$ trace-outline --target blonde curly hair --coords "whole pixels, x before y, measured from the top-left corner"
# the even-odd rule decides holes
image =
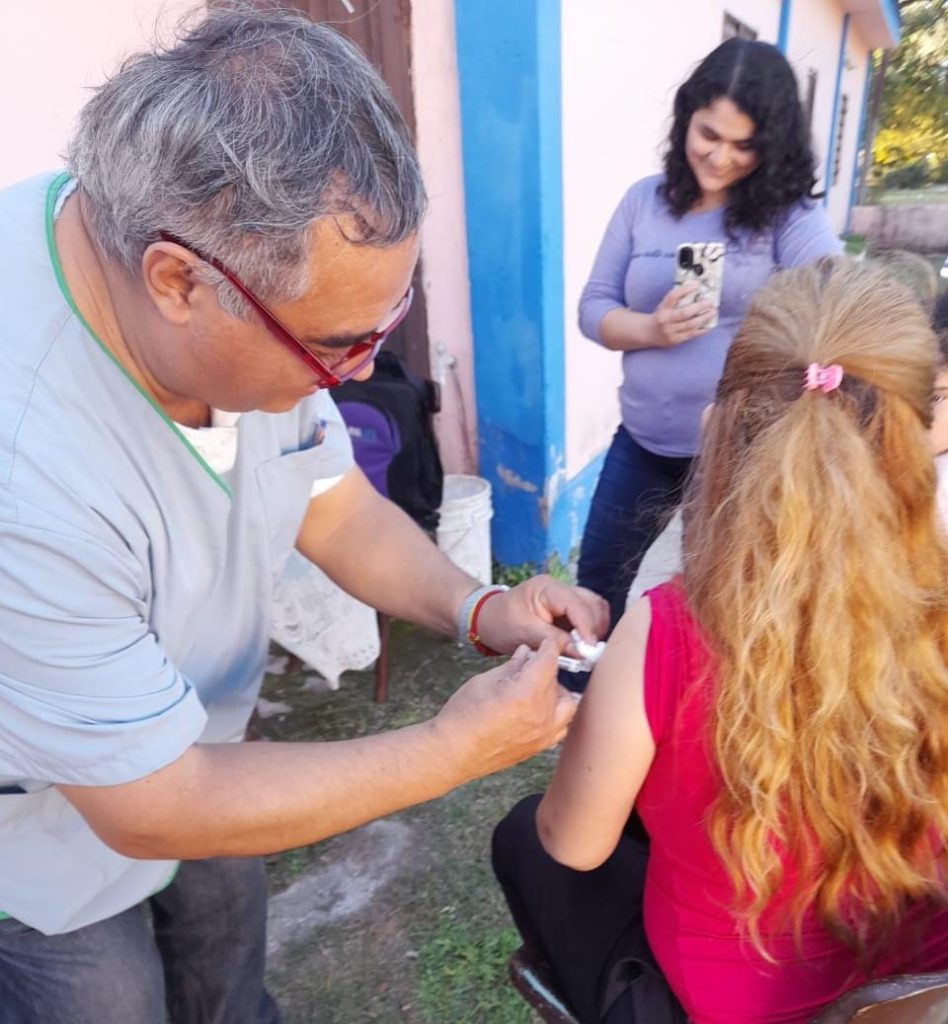
[[[710,837],[735,885],[735,910],[758,951],[767,956],[762,916],[778,892],[789,890],[788,909],[799,938],[803,916],[812,908],[825,927],[867,959],[878,951],[910,902],[946,899],[948,804],[948,548],[936,519],[934,470],[927,440],[936,353],[935,338],[917,301],[884,271],[841,259],[779,273],[754,297],[728,356],[685,505],[683,576],[688,602],[715,655],[715,694],[709,743],[723,785],[708,818]],[[830,393],[802,389],[805,368],[812,362],[842,366],[842,384]],[[784,864],[789,855],[798,869],[787,879]]]

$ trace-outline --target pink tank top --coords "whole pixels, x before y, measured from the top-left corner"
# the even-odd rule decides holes
[[[652,619],[645,660],[645,708],[656,748],[654,761],[635,804],[652,840],[644,898],[645,927],[652,951],[674,992],[695,1024],[799,1024],[809,1021],[824,1005],[868,978],[857,969],[853,955],[825,932],[813,915],[804,920],[801,953],[789,931],[771,933],[767,945],[778,964],[769,964],[739,935],[729,909],[733,903],[732,886],[711,844],[703,821],[717,791],[716,772],[704,739],[713,680],[682,702],[683,694],[701,674],[709,656],[679,588],[673,581],[649,592]],[[948,968],[948,912],[943,911],[926,920],[921,913],[909,916],[903,936],[893,945],[894,954],[879,966],[876,976]],[[770,907],[765,917],[764,926],[779,907]]]

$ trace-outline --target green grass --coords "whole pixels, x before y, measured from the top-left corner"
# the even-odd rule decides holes
[[[442,1024],[449,1021],[453,1024],[528,1024],[533,1018],[525,1003],[511,1000],[505,984],[508,959],[520,942],[514,927],[491,930],[476,929],[458,919],[453,910],[445,914],[438,928],[419,949],[418,1001],[422,1017],[431,1024]]]
[[[507,565],[495,562],[493,566],[492,575],[493,582],[514,587],[537,574],[538,568],[535,563],[526,562],[515,565]]]
[[[566,564],[560,559],[559,555],[555,553],[548,558],[544,566],[531,562],[526,562],[514,565],[510,565],[494,562],[492,574],[492,578],[495,583],[500,583],[513,587],[542,572],[546,573],[561,581],[569,583],[575,582],[575,557],[578,553],[572,553],[569,560]]]
[[[268,972],[268,984],[283,1009],[285,1024],[524,1024],[536,1020],[506,980],[506,963],[517,939],[488,862],[492,827],[521,796],[544,789],[556,756],[548,751],[511,770],[466,785],[443,798],[393,816],[413,830],[413,843],[401,873],[377,893],[369,910],[321,928],[283,954]],[[269,740],[335,739],[374,733],[431,717],[461,682],[492,663],[469,651],[403,622],[392,625],[390,657],[390,700],[382,705],[372,702],[373,672],[345,673],[339,692],[302,691],[300,673],[268,678],[263,695],[291,705],[290,714],[258,722],[258,731]],[[331,864],[342,837],[268,858],[268,875],[272,893],[284,889],[309,869]]]

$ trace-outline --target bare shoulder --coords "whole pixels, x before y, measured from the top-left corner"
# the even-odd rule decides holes
[[[611,681],[622,678],[628,681],[630,677],[637,674],[640,679],[643,660],[651,624],[651,604],[646,596],[637,601],[626,611],[616,626],[597,666],[590,683],[598,678],[606,678]]]
[[[644,719],[644,706],[643,687],[645,655],[651,623],[651,607],[648,598],[642,598],[627,610],[617,625],[590,679],[580,710],[584,720],[597,730],[605,729],[612,733],[616,730],[637,730],[637,723]]]
[[[614,630],[610,643],[614,641],[618,641],[623,644],[643,641],[647,639],[651,623],[651,603],[647,596],[643,596],[627,609]]]

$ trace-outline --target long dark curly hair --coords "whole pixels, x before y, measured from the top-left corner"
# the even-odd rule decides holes
[[[733,38],[721,44],[707,56],[676,92],[673,111],[674,120],[664,161],[665,181],[660,191],[674,215],[679,218],[689,211],[702,192],[685,156],[685,139],[693,113],[724,97],[731,100],[755,125],[754,146],[758,162],[753,172],[729,188],[724,222],[729,234],[744,228],[756,233],[773,225],[782,211],[804,197],[819,198],[812,192],[816,181],[815,160],[793,70],[784,56],[772,44]]]

